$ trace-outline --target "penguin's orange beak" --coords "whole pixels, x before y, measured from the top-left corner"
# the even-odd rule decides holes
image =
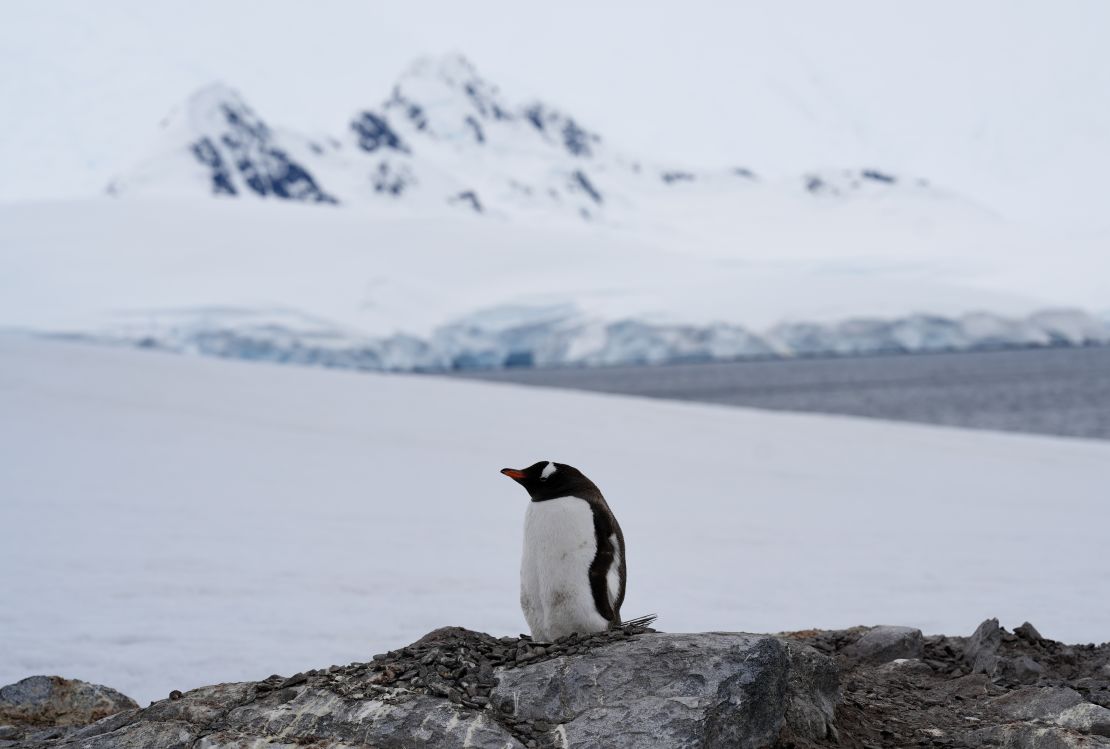
[[[508,468],[505,468],[500,471],[503,475],[505,475],[515,480],[520,480],[526,477],[525,472],[520,470]]]

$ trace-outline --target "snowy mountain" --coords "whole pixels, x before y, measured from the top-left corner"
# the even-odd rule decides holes
[[[319,138],[299,136],[269,124],[250,107],[239,93],[218,83],[198,91],[162,123],[160,136],[150,155],[108,187],[111,194],[210,195],[381,207],[398,203],[424,212],[462,209],[505,217],[572,217],[603,220],[636,228],[658,228],[656,206],[697,185],[715,194],[742,199],[760,178],[742,165],[708,170],[664,166],[623,154],[570,115],[540,100],[512,101],[460,54],[417,60],[402,74],[383,103],[357,111],[345,131]],[[930,192],[923,180],[906,180],[874,168],[813,170],[783,184],[764,185],[762,189],[822,197],[873,196],[889,191]]]
[[[324,191],[303,164],[303,157],[290,154],[304,147],[294,137],[277,135],[246,103],[236,92],[222,85],[214,84],[194,93],[182,108],[169,114],[160,126],[163,136],[160,152],[127,177],[108,185],[111,194],[141,190],[172,193],[173,189],[203,189],[217,196],[256,196],[319,203],[335,203],[336,199]]]

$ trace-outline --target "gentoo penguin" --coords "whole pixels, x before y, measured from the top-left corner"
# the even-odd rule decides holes
[[[620,624],[620,609],[625,596],[626,570],[625,544],[621,529],[598,487],[574,467],[560,463],[541,461],[521,470],[506,468],[500,472],[515,480],[528,491],[531,501],[526,512],[521,573],[521,606],[533,638],[538,641],[549,642],[570,634],[598,632]]]

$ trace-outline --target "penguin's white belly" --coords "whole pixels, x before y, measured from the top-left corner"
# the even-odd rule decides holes
[[[592,509],[586,501],[575,497],[565,497],[539,502],[531,502],[526,513],[521,579],[521,607],[535,640],[549,642],[574,632],[586,633],[605,630],[609,623],[598,613],[593,598],[588,573],[597,550]]]

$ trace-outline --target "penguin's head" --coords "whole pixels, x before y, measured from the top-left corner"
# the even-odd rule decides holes
[[[503,468],[501,473],[511,478],[523,486],[534,502],[569,496],[586,496],[599,493],[595,485],[577,469],[570,465],[548,461],[541,461],[523,469]]]

